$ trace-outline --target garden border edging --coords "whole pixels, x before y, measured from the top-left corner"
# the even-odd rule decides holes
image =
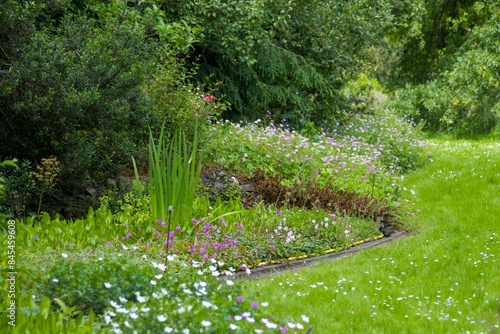
[[[363,250],[388,243],[403,237],[407,234],[403,231],[396,231],[391,234],[391,236],[368,242],[361,243],[345,250],[318,256],[304,258],[290,261],[285,263],[273,264],[263,267],[251,268],[251,274],[247,274],[244,272],[239,272],[234,275],[234,279],[240,280],[241,279],[256,279],[270,276],[287,271],[297,270],[306,267],[310,266],[316,262],[330,260],[335,260],[349,256]]]

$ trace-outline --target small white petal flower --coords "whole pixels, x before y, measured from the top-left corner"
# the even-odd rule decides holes
[[[125,250],[129,250],[127,249],[129,248],[124,245],[122,245],[122,248]]]
[[[243,318],[239,315],[237,315],[233,318],[237,321],[239,321]]]
[[[168,327],[165,327],[164,331],[167,333],[171,333],[173,330],[173,328],[166,326]]]
[[[119,300],[124,303],[125,302],[127,302],[127,299],[123,297],[119,297]]]
[[[235,284],[234,283],[232,280],[228,280],[226,281],[227,285],[231,286]]]
[[[155,275],[156,280],[157,279],[160,279],[164,276],[161,274],[157,274],[159,275]]]
[[[211,324],[211,322],[206,320],[205,320],[201,322],[201,325],[205,327],[209,327]]]
[[[167,318],[163,315],[159,315],[157,318],[159,322],[165,322]]]
[[[111,317],[107,315],[107,316],[104,317],[106,324],[109,324],[111,321]]]
[[[155,285],[158,283],[154,280],[151,280],[150,283],[151,285]]]
[[[202,305],[206,307],[209,307],[213,305],[209,302],[207,301],[202,301]]]
[[[254,332],[258,334],[260,334],[264,332],[264,330],[260,329],[255,329]]]
[[[131,328],[132,328],[132,327],[127,320],[126,322],[125,320],[124,324],[126,327]]]
[[[263,302],[262,301],[261,306],[266,307],[270,304],[267,302]]]
[[[224,264],[224,262],[220,261],[219,261],[216,263],[220,266],[223,266]]]
[[[184,313],[185,312],[185,308],[184,307],[180,307],[178,310],[179,313]]]
[[[101,261],[103,260],[103,257],[99,257],[98,260]]]
[[[174,255],[168,255],[167,258],[168,261],[174,261],[175,258]]]
[[[150,308],[148,307],[142,307],[141,310],[143,312],[149,312],[150,310]]]
[[[60,281],[56,278],[55,277],[52,281],[55,283],[58,283]]]
[[[211,260],[210,258],[210,262],[214,264],[218,263],[217,262],[216,260],[212,258]]]
[[[201,285],[199,286],[206,287],[207,285],[207,283],[203,281],[202,280],[199,284]]]
[[[105,281],[104,286],[109,289],[112,285],[110,283],[106,282]]]
[[[155,292],[154,293],[153,291],[152,296],[157,299],[161,297]]]
[[[185,329],[181,332],[183,332],[183,334],[189,334],[190,333],[189,329]]]
[[[245,312],[241,315],[245,317],[250,317],[251,313],[249,312]]]
[[[217,270],[217,267],[216,267],[212,265],[213,266],[209,266],[209,270],[212,271],[212,272]]]
[[[303,321],[307,323],[309,323],[309,317],[308,317],[304,315],[301,316]]]
[[[234,331],[234,330],[238,329],[238,326],[232,323],[229,325],[230,329]]]
[[[137,301],[141,303],[144,303],[146,300],[146,298],[142,296],[138,295],[137,296]]]
[[[65,253],[63,253],[61,254],[63,258],[67,258],[69,256]]]
[[[138,317],[139,316],[135,313],[131,313],[130,316],[132,319],[137,319]]]
[[[304,329],[304,327],[301,323],[297,323],[296,325],[297,329]]]

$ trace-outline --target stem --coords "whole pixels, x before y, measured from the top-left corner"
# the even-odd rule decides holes
[[[170,227],[171,217],[172,209],[171,205],[168,209],[169,213],[169,219],[168,224],[167,237],[166,254],[165,262],[165,266],[167,266],[168,256],[169,243],[170,235]]]

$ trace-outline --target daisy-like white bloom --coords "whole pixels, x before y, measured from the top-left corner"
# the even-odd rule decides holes
[[[167,333],[171,333],[173,330],[173,328],[166,326],[168,327],[165,327],[164,331]]]
[[[296,326],[296,324],[292,323],[287,323],[287,326],[290,328],[295,328]]]
[[[201,325],[205,327],[209,327],[211,324],[211,322],[206,320],[203,320],[201,323]]]
[[[164,276],[161,274],[157,274],[159,275],[155,275],[156,280],[157,279],[160,279]]]
[[[111,321],[111,317],[107,315],[104,317],[106,324],[109,324]]]
[[[168,255],[167,258],[168,261],[173,261],[175,259],[174,255]]]
[[[266,307],[270,304],[267,302],[263,302],[262,301],[261,306]]]
[[[125,250],[129,250],[127,249],[129,248],[124,245],[122,245],[122,248]]]
[[[266,322],[266,327],[270,328],[271,329],[276,329],[278,325],[274,323],[270,322],[268,322],[267,324]]]
[[[185,308],[184,307],[180,307],[178,310],[179,313],[184,313],[185,312]]]
[[[150,284],[155,285],[158,283],[154,280],[152,280],[151,279]]]
[[[258,334],[260,334],[264,332],[262,329],[255,329],[254,332]]]
[[[217,267],[216,267],[212,265],[213,266],[209,266],[209,270],[212,271],[212,272],[217,270]]]
[[[247,317],[246,320],[251,323],[254,323],[255,321],[255,319],[251,317]]]
[[[139,316],[135,313],[131,313],[130,316],[132,319],[137,319],[138,317]]]
[[[238,321],[242,319],[243,318],[239,315],[237,315],[233,318],[237,321]]]
[[[69,256],[65,253],[63,253],[61,255],[63,258],[67,258]]]
[[[161,297],[155,292],[153,292],[152,294],[152,298],[153,296],[156,300],[157,299]]]
[[[245,317],[250,317],[251,315],[251,313],[249,312],[245,312],[241,315]]]
[[[106,282],[105,281],[104,286],[109,289],[112,285],[108,282]]]
[[[132,327],[127,320],[126,322],[125,320],[124,324],[126,327],[131,328],[132,328]]]
[[[99,257],[98,260],[101,261],[103,260],[103,257]]]
[[[234,283],[232,280],[228,280],[226,281],[227,285],[231,286],[235,284]]]
[[[297,329],[304,329],[304,327],[301,323],[297,323],[296,325]]]
[[[198,272],[198,275],[203,275],[204,273],[204,271],[202,270],[198,270],[197,274]]]
[[[159,322],[165,322],[167,318],[163,315],[159,315],[157,318]]]
[[[207,283],[203,281],[202,281],[198,283],[201,285],[199,286],[206,287],[207,285]]]
[[[229,325],[230,329],[234,331],[234,330],[238,329],[238,326],[232,323]]]
[[[195,268],[198,268],[200,265],[201,264],[197,261],[193,260],[192,262],[192,266]]]
[[[202,305],[206,307],[210,307],[214,304],[209,303],[211,302],[206,301],[202,301]]]
[[[53,281],[54,283],[58,283],[60,281],[56,278],[54,278]]]
[[[142,307],[141,310],[142,312],[146,312],[150,311],[150,308],[148,307]]]
[[[168,295],[169,292],[167,292],[169,291],[164,288],[161,288],[161,291],[163,295]]]
[[[127,299],[123,297],[119,297],[119,300],[122,302],[127,302]]]
[[[309,317],[308,317],[304,315],[301,316],[303,321],[307,323],[309,323]]]
[[[183,331],[183,334],[189,334],[190,333],[189,329],[183,329],[182,333]]]

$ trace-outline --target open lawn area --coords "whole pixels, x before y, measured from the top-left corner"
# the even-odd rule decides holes
[[[271,278],[249,281],[245,290],[273,302],[272,316],[282,319],[300,319],[303,314],[309,317],[309,326],[314,325],[316,333],[498,333],[500,318],[500,143],[485,141],[456,141],[432,140],[429,144],[433,154],[433,162],[405,177],[404,185],[415,191],[414,204],[423,210],[417,219],[414,233],[393,243],[381,247],[360,252],[350,257],[335,261],[322,263],[313,268],[281,274]]]

